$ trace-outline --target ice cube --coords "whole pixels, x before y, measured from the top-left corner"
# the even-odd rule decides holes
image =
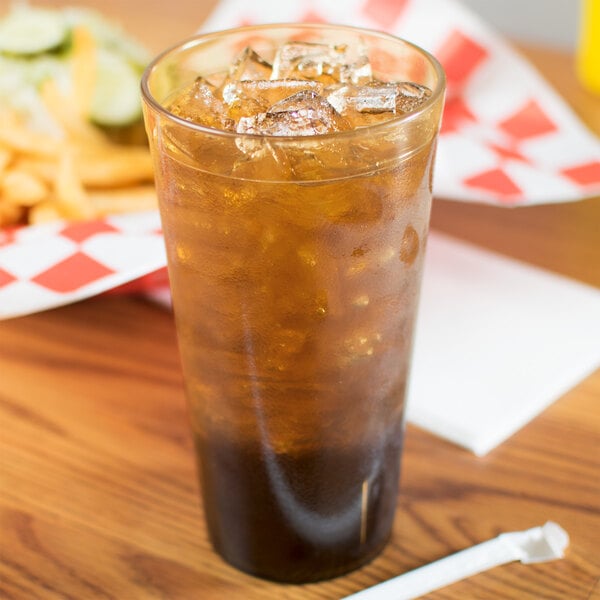
[[[325,83],[343,82],[364,83],[370,80],[372,76],[369,60],[362,46],[349,46],[345,44],[333,45],[305,42],[289,42],[279,47],[274,60],[272,78],[276,79],[297,78],[316,80]]]
[[[354,127],[360,127],[384,121],[398,115],[413,111],[421,105],[431,94],[428,88],[412,82],[383,82],[373,81],[361,86],[347,84],[329,86],[325,91],[327,99]]]
[[[327,132],[320,122],[313,121],[309,118],[297,118],[290,113],[286,112],[273,114],[271,113],[262,113],[248,117],[243,117],[238,121],[237,128],[238,133],[261,135],[286,136],[301,136],[314,135]]]
[[[397,89],[396,108],[396,113],[406,113],[411,112],[416,109],[428,99],[431,95],[431,90],[425,86],[410,82],[398,82],[395,84]]]
[[[209,127],[227,130],[234,130],[235,122],[226,115],[226,108],[223,102],[215,96],[214,87],[200,76],[187,90],[176,98],[176,100],[168,107],[171,113],[188,121]]]
[[[247,46],[234,60],[231,64],[229,72],[229,79],[237,81],[250,80],[267,79],[271,78],[272,72],[272,66],[266,61],[251,48]]]
[[[247,100],[253,100],[264,107],[265,109],[290,96],[301,91],[312,91],[316,93],[321,93],[323,89],[323,85],[316,81],[284,79],[286,80],[257,80],[231,81],[225,84],[222,90],[222,95],[223,99],[227,104],[231,104],[235,102],[244,102]]]
[[[343,113],[349,110],[353,110],[362,113],[366,113],[377,114],[385,112],[394,113],[396,108],[397,90],[395,84],[371,84],[364,86],[345,85],[332,87],[327,95],[327,99],[334,107],[338,112]]]
[[[348,129],[347,123],[324,98],[311,91],[301,91],[275,104],[266,112],[239,119],[237,126],[237,133],[243,133],[282,136],[305,136],[329,133]]]
[[[339,115],[332,105],[323,97],[314,91],[308,90],[304,90],[289,96],[274,104],[270,108],[269,113],[291,112],[295,112],[303,110],[310,110],[324,117],[330,118],[335,120]]]
[[[229,117],[236,121],[243,117],[248,117],[265,111],[268,107],[263,103],[252,98],[238,98],[227,103],[227,113]]]
[[[285,178],[290,171],[289,162],[285,151],[270,142],[269,138],[251,137],[237,137],[235,141],[237,149],[241,152],[240,156],[236,158],[232,168],[232,176],[242,179],[259,179],[263,177],[267,179],[275,177],[280,178]]]

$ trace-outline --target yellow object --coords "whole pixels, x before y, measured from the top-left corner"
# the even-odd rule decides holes
[[[578,75],[582,83],[586,88],[595,93],[600,95],[600,0],[582,0],[579,43],[577,57],[577,69]]]

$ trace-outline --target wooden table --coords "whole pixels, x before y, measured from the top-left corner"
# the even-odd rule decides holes
[[[482,459],[413,427],[408,426],[401,496],[392,540],[381,556],[365,568],[333,581],[305,586],[281,586],[247,576],[226,565],[211,550],[204,527],[188,429],[172,316],[142,299],[130,297],[102,297],[56,310],[0,323],[0,597],[8,600],[263,599],[335,599],[504,532],[526,528],[554,519],[569,531],[572,542],[564,561],[526,566],[516,563],[493,570],[426,596],[431,600],[469,599],[588,600],[600,598],[599,433],[600,371],[585,380],[499,448]],[[433,227],[600,287],[600,203],[597,199],[579,203],[512,210],[437,201],[433,216]],[[188,34],[205,16],[213,2],[180,1],[168,8],[161,0],[118,2],[92,2],[117,15],[156,51]],[[574,80],[571,58],[560,53],[530,49],[526,53],[565,95],[588,124],[600,132],[600,100],[583,93]]]

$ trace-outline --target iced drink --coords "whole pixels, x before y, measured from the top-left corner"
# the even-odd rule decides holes
[[[397,499],[406,387],[431,200],[432,165],[443,97],[444,77],[435,59],[412,45],[386,35],[342,27],[316,26],[264,26],[202,36],[160,56],[148,70],[143,84],[147,127],[153,152],[177,329],[208,529],[214,547],[228,562],[249,573],[279,581],[306,582],[332,577],[358,567],[378,554],[389,539]]]

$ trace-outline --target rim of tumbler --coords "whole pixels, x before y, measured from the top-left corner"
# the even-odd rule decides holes
[[[432,54],[408,40],[377,30],[346,25],[311,23],[274,23],[251,25],[199,34],[186,39],[162,51],[146,67],[141,80],[141,90],[144,100],[152,109],[185,128],[208,134],[229,138],[268,139],[282,142],[292,140],[296,143],[302,140],[307,140],[360,136],[398,126],[399,123],[413,121],[427,111],[445,92],[446,77],[442,66]],[[426,58],[432,66],[437,78],[436,85],[428,99],[414,111],[393,117],[388,120],[349,130],[303,136],[281,136],[269,134],[259,134],[241,133],[208,127],[176,116],[167,109],[154,97],[149,88],[149,80],[153,72],[167,56],[201,44],[204,40],[208,40],[234,34],[253,31],[266,31],[276,29],[303,29],[348,31],[388,40],[407,46]]]

